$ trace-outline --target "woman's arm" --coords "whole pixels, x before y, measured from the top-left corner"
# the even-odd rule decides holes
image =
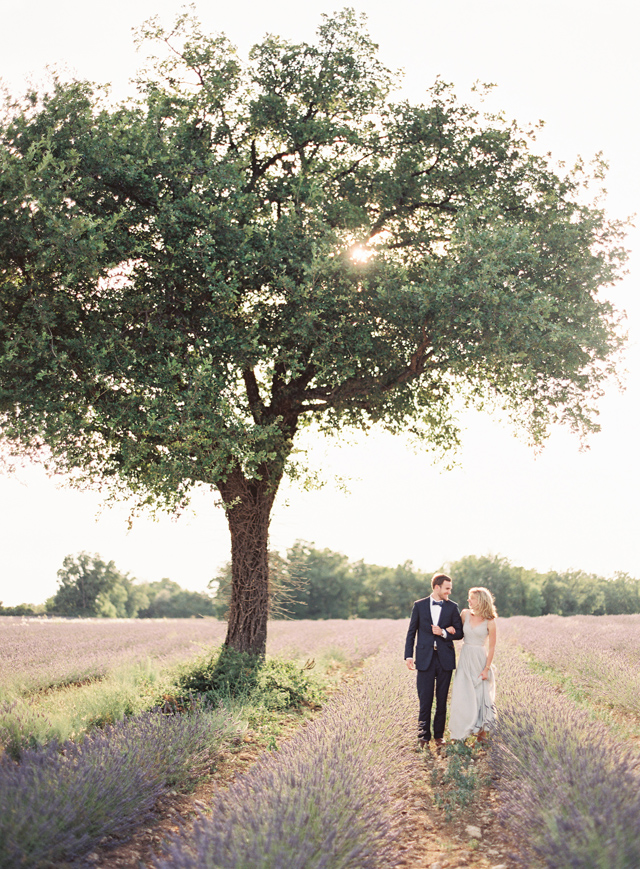
[[[461,622],[463,625],[466,618],[466,614],[470,611],[467,608],[463,609],[460,615],[461,619]],[[449,626],[446,630],[451,634],[455,634],[456,632],[456,628],[452,626]]]
[[[497,637],[496,630],[496,620],[495,618],[488,621],[488,632],[489,638],[488,651],[486,665],[481,674],[481,679],[487,680],[494,655]]]

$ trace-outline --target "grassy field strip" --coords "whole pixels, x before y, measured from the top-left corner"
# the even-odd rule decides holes
[[[506,642],[501,645],[497,660],[500,683],[498,726],[491,744],[490,760],[499,780],[502,803],[502,822],[528,865],[540,865],[550,869],[628,869],[640,866],[640,762],[632,747],[613,737],[610,730],[595,720],[541,675],[534,673],[513,644]]]
[[[600,721],[613,731],[614,738],[628,740],[640,751],[640,718],[637,713],[633,713],[613,704],[607,699],[602,699],[598,691],[592,694],[580,678],[550,665],[540,661],[531,654],[523,652],[527,665],[532,672],[539,674],[559,689],[577,705],[583,708],[591,717]]]
[[[123,832],[142,821],[161,794],[172,788],[185,786],[208,771],[216,751],[236,725],[226,712],[200,712],[184,716],[171,716],[149,713],[90,734],[80,743],[50,744],[45,749],[24,751],[18,764],[5,755],[0,758],[0,868],[7,869],[59,865],[84,854],[103,836]]]
[[[622,713],[640,718],[640,615],[625,616],[575,616],[568,618],[553,616],[537,618],[518,617],[502,620],[500,626],[502,637],[515,641],[536,659],[556,671],[560,679],[564,678],[568,689],[573,689],[576,699],[603,704]]]
[[[408,773],[407,755],[402,749],[405,727],[415,714],[415,687],[398,662],[406,624],[398,624],[385,649],[366,665],[361,679],[335,697],[321,716],[285,744],[278,753],[264,758],[212,803],[210,815],[202,815],[187,838],[174,840],[167,857],[154,863],[155,869],[193,869],[197,867],[283,869],[369,869],[394,865],[394,802],[390,793]]]
[[[165,687],[168,691],[177,667],[162,666],[160,662],[147,659],[141,664],[125,663],[102,679],[79,685],[65,686],[57,689],[30,695],[0,704],[0,745],[16,756],[21,747],[43,745],[53,740],[60,742],[78,738],[93,728],[115,723],[127,716],[135,715],[156,707]]]
[[[220,645],[225,625],[214,621],[192,620],[153,621],[125,620],[113,623],[109,620],[49,622],[37,620],[25,623],[29,627],[12,634],[0,620],[0,635],[13,637],[7,649],[1,649],[7,671],[9,656],[15,656],[13,683],[0,694],[0,744],[16,755],[22,747],[77,738],[93,727],[108,724],[153,708],[165,691],[170,692],[175,672],[184,664]],[[324,622],[270,622],[269,654],[307,658],[352,665],[376,652],[385,638],[398,624],[392,620],[350,621],[347,631],[342,619]],[[55,641],[50,677],[45,676],[47,644]],[[104,675],[79,684],[66,683],[98,671]],[[64,650],[64,662],[55,656]],[[86,650],[92,645],[93,657]]]

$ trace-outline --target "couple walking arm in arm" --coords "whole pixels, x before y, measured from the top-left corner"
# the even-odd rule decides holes
[[[494,721],[495,681],[491,665],[495,643],[495,610],[490,592],[483,588],[471,589],[469,593],[470,610],[463,610],[464,625],[457,604],[449,600],[452,589],[452,579],[445,574],[438,573],[432,579],[432,595],[414,603],[405,645],[405,661],[408,668],[417,670],[417,688],[419,700],[418,733],[419,745],[426,746],[433,734],[436,745],[443,745],[448,692],[456,662],[454,640],[466,638],[460,658],[461,671],[456,675],[452,697],[450,727],[452,738],[461,740],[471,733],[484,734]],[[485,649],[485,640],[489,636],[489,656]],[[436,703],[435,715],[431,721],[434,696]],[[468,642],[471,647],[469,653],[464,653]]]
[[[463,637],[463,629],[458,605],[449,600],[452,588],[452,579],[444,574],[435,574],[432,579],[432,594],[428,597],[415,602],[413,608],[405,645],[405,660],[409,669],[417,669],[417,688],[420,706],[419,711],[418,736],[419,744],[425,745],[430,741],[432,734],[431,716],[434,696],[436,701],[436,708],[433,723],[433,734],[436,744],[444,744],[444,732],[446,720],[446,703],[453,671],[456,665],[453,641]]]

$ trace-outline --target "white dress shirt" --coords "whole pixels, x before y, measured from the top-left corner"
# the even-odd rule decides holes
[[[430,608],[432,621],[434,625],[438,625],[440,617],[442,610],[442,606],[438,605],[433,605],[436,603],[433,597],[434,596],[430,596]],[[433,643],[436,650],[437,650],[437,643],[434,635]]]
[[[438,605],[436,607],[434,598],[431,596],[429,597],[430,603],[431,616],[433,624],[438,625],[439,623],[440,616],[442,612],[442,606]]]

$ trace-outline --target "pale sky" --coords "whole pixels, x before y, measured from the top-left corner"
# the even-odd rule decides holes
[[[467,417],[459,468],[447,472],[434,465],[428,453],[414,454],[404,440],[377,433],[349,443],[315,441],[310,445],[312,462],[330,482],[323,490],[309,493],[286,487],[277,501],[271,528],[272,547],[283,551],[299,537],[371,563],[395,565],[409,559],[426,572],[468,554],[501,554],[515,563],[540,570],[578,568],[608,576],[619,570],[640,577],[640,468],[637,431],[640,420],[640,310],[637,255],[630,261],[630,274],[611,294],[616,304],[627,311],[631,341],[627,356],[626,392],[620,394],[613,385],[600,404],[602,432],[591,438],[589,451],[580,453],[576,439],[565,431],[556,431],[539,457],[490,417],[476,414]],[[488,104],[521,122],[546,120],[538,145],[559,159],[588,158],[602,150],[609,162],[607,211],[619,218],[639,211],[640,189],[636,147],[640,130],[638,18],[636,3],[613,0],[606,5],[588,0],[544,0],[527,4],[504,0],[397,0],[393,3],[351,2],[369,15],[369,28],[388,66],[405,68],[404,94],[417,102],[438,74],[465,94],[476,79],[498,85]],[[36,467],[26,467],[15,479],[0,478],[0,599],[6,605],[42,601],[56,591],[56,572],[66,555],[88,549],[144,581],[168,576],[188,588],[201,591],[230,553],[226,523],[211,494],[197,492],[191,514],[175,520],[137,520],[128,533],[126,504],[99,514],[100,496],[66,490]],[[12,90],[21,90],[29,75],[38,80],[47,64],[65,65],[80,77],[110,83],[123,96],[140,60],[135,53],[130,30],[155,13],[168,23],[181,6],[162,0],[115,0],[108,4],[91,4],[83,0],[32,0],[28,4],[0,0],[0,76]],[[269,31],[293,39],[312,39],[321,14],[340,9],[340,3],[238,0],[229,4],[199,2],[194,8],[207,28],[224,32],[243,51]],[[350,478],[348,494],[331,483],[333,474]],[[632,250],[640,248],[635,230],[627,241]]]

